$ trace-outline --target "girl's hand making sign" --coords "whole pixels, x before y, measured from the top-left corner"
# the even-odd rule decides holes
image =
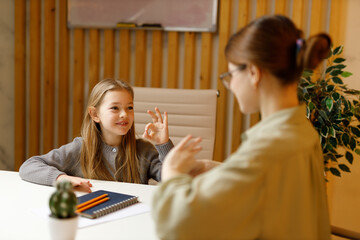
[[[155,113],[149,110],[146,112],[151,116],[152,120],[152,123],[148,123],[145,127],[145,130],[143,134],[143,138],[148,140],[154,144],[157,145],[163,144],[168,142],[169,141],[168,122],[168,117],[167,112],[164,112],[164,120],[162,117],[160,111],[156,106],[155,108]]]

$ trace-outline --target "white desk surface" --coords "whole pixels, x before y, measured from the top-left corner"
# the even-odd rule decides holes
[[[19,176],[18,172],[6,171],[0,171],[0,239],[8,240],[9,239],[34,239],[38,240],[45,239],[50,239],[48,224],[47,219],[33,213],[30,209],[40,208],[48,205],[50,195],[55,191],[54,187],[39,185],[23,181]],[[142,214],[92,226],[78,229],[76,237],[76,240],[85,239],[87,240],[94,239],[106,240],[111,239],[139,239],[143,240],[150,239],[157,239],[155,231],[155,225],[149,212]],[[127,194],[139,196],[140,201],[150,206],[152,194],[156,186],[136,184],[123,183],[107,181],[91,180],[93,186],[92,190],[94,191],[103,189],[104,190],[120,192]]]

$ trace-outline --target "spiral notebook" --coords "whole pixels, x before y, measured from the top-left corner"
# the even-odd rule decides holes
[[[121,193],[112,192],[104,190],[99,190],[94,192],[78,197],[78,203],[80,204],[95,198],[104,194],[108,194],[109,200],[93,207],[86,210],[78,214],[81,216],[94,219],[105,215],[121,209],[134,204],[138,202],[138,197],[136,196],[123,194]]]

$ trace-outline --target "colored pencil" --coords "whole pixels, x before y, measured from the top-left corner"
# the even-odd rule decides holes
[[[88,209],[98,205],[104,202],[109,200],[111,198],[107,197],[105,198],[103,198],[97,201],[90,204],[86,205],[83,207],[76,210],[77,214],[78,213],[82,212]]]
[[[77,204],[77,209],[84,207],[84,206],[92,203],[107,196],[108,196],[108,194],[105,194],[101,195],[92,199],[89,200],[85,202],[78,205]]]

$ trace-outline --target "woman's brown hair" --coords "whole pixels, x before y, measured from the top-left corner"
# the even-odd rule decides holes
[[[94,121],[92,119],[88,111],[86,111],[81,129],[81,134],[83,139],[83,143],[81,151],[80,160],[81,167],[85,178],[107,180],[112,180],[136,183],[140,183],[139,162],[136,150],[136,140],[134,122],[127,134],[123,136],[121,142],[116,160],[116,169],[112,169],[113,175],[108,171],[112,168],[111,167],[104,158],[102,152],[102,148],[103,142],[100,125]],[[95,86],[90,94],[87,106],[87,110],[91,107],[99,108],[105,95],[109,91],[119,90],[126,91],[134,98],[133,88],[125,81],[110,79],[104,79]]]
[[[246,61],[253,63],[259,67],[267,70],[276,77],[285,85],[298,81],[304,68],[313,69],[328,55],[331,44],[331,39],[326,33],[322,33],[312,36],[306,40],[302,39],[302,33],[288,17],[278,15],[266,16],[256,19],[243,28],[238,32],[231,36],[225,49],[225,54],[228,61],[236,65],[242,64]]]

